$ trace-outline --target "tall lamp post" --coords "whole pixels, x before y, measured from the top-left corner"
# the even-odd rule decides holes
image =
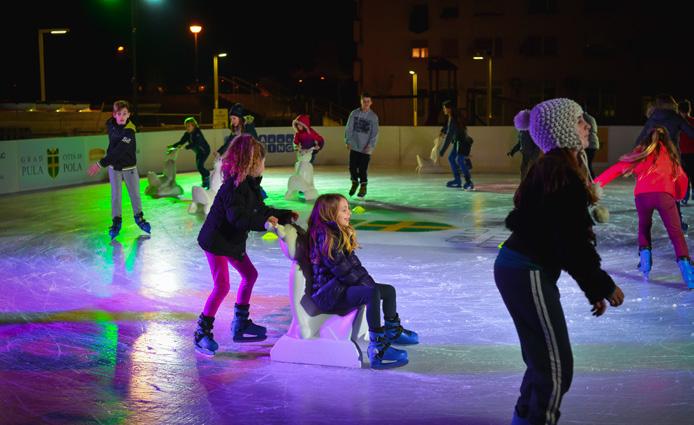
[[[196,24],[189,27],[190,31],[194,34],[195,57],[195,67],[194,72],[196,87],[199,81],[198,76],[198,34],[202,31],[202,26]]]
[[[227,53],[219,53],[213,56],[213,76],[214,98],[213,121],[213,128],[226,128],[228,124],[228,111],[225,109],[219,109],[219,83],[218,62],[218,58],[223,58],[227,57]]]
[[[218,58],[225,58],[227,55],[227,53],[219,53],[213,56],[213,78],[214,84],[213,82],[214,92],[214,109],[218,109],[219,87],[218,64]]]
[[[417,74],[415,71],[411,70],[410,69],[409,73],[412,77],[412,81],[413,103],[413,126],[417,128]]]
[[[487,125],[490,126],[493,117],[492,104],[492,72],[493,68],[492,57],[491,53],[487,53],[486,58],[488,61],[488,74],[487,97]],[[482,55],[476,55],[472,57],[475,60],[484,60],[486,56]]]
[[[40,91],[40,98],[41,102],[46,102],[45,71],[44,48],[44,34],[60,35],[64,35],[68,33],[70,29],[62,28],[58,28],[54,29],[38,29],[38,49],[39,57]]]

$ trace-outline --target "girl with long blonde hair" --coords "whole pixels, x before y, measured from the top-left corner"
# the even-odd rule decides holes
[[[416,332],[402,328],[396,306],[396,292],[394,286],[376,283],[363,266],[354,251],[359,247],[356,238],[356,233],[350,222],[351,213],[346,198],[338,194],[325,194],[318,197],[308,221],[309,253],[313,271],[313,280],[311,296],[315,303],[323,312],[342,314],[366,304],[366,315],[369,328],[370,342],[368,349],[368,356],[372,368],[379,369],[398,367],[407,364],[408,360],[406,351],[393,348],[390,344],[407,345],[417,344],[419,340]],[[382,301],[385,327],[381,326],[381,303]]]

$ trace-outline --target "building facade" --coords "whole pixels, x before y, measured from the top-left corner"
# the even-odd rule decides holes
[[[518,110],[549,98],[561,96],[573,98],[580,103],[603,124],[638,124],[643,122],[647,102],[658,93],[671,93],[676,99],[691,98],[690,69],[685,66],[671,66],[688,56],[685,42],[687,25],[677,26],[678,11],[664,7],[640,7],[641,3],[615,0],[428,0],[357,0],[354,33],[357,55],[354,65],[354,78],[361,90],[368,91],[374,98],[374,108],[383,123],[401,125],[413,122],[413,70],[417,79],[417,120],[420,125],[441,122],[440,101],[454,98],[458,108],[470,124],[509,125]],[[488,120],[487,96],[490,57],[492,68],[492,119]]]

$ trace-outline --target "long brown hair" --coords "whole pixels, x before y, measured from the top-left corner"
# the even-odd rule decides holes
[[[542,187],[545,195],[560,192],[576,175],[584,184],[587,198],[591,204],[595,204],[598,199],[596,195],[591,188],[586,166],[582,162],[583,155],[577,155],[574,150],[566,148],[555,148],[544,155],[534,164],[526,176],[521,182],[514,196],[514,205],[519,206],[522,198],[525,193],[532,188],[538,186]]]
[[[660,152],[659,147],[662,145],[667,151],[671,164],[671,174],[673,179],[677,178],[681,164],[680,158],[679,154],[672,141],[666,128],[659,126],[654,126],[639,142],[635,149],[631,152],[620,157],[620,161],[631,163],[627,172],[623,175],[630,175],[638,165],[652,155],[654,155],[654,159],[652,164],[646,172],[651,173],[656,167]]]
[[[227,150],[222,157],[222,173],[224,180],[232,177],[236,178],[234,182],[236,186],[243,182],[250,173],[257,168],[266,155],[266,151],[263,145],[255,139],[250,134],[242,134],[232,139]]]
[[[332,260],[332,251],[334,246],[339,250],[345,250],[349,253],[353,252],[358,246],[356,239],[356,233],[351,224],[347,226],[340,226],[337,222],[337,217],[340,200],[347,201],[345,197],[339,194],[324,194],[319,196],[316,200],[308,221],[310,261],[315,264],[320,263],[320,256],[326,256]],[[318,241],[320,234],[324,237],[323,245],[317,247]],[[339,235],[337,238],[331,228],[336,226]]]

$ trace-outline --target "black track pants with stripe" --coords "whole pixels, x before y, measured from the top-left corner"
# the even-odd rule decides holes
[[[548,272],[530,268],[509,267],[497,259],[494,269],[495,282],[515,325],[520,341],[523,359],[527,367],[520,389],[521,394],[516,405],[516,411],[519,416],[526,417],[531,424],[555,424],[560,416],[559,408],[563,396],[569,389],[573,374],[573,358],[565,319],[556,282],[561,271]]]

